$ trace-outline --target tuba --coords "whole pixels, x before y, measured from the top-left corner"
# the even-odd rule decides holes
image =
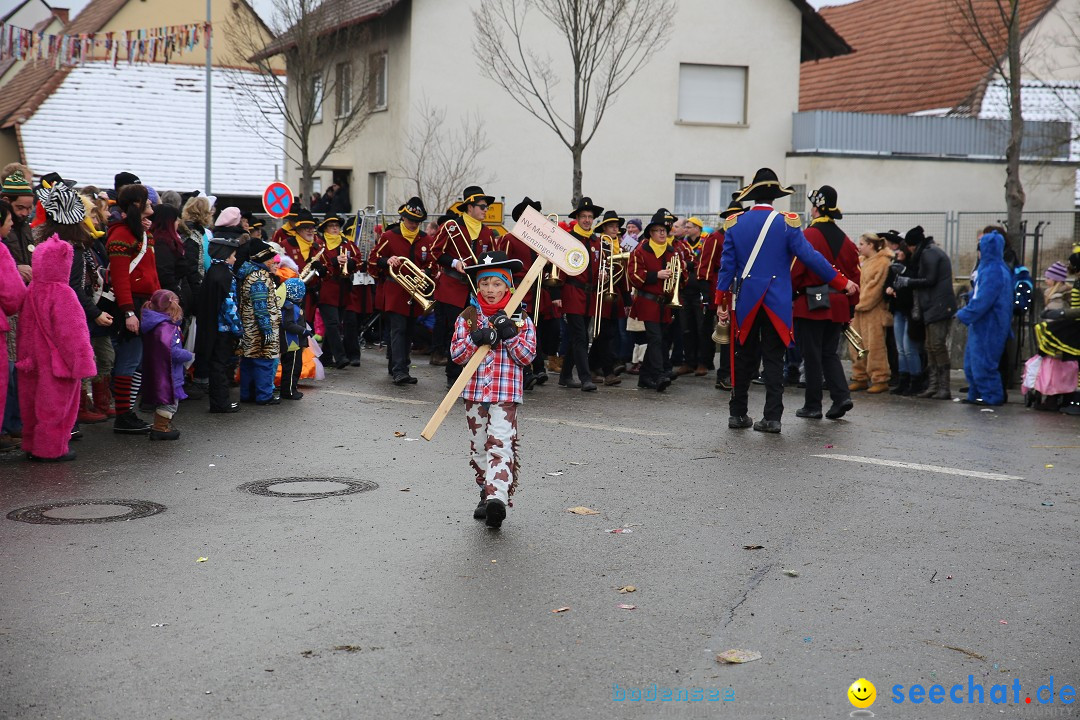
[[[669,261],[666,267],[672,273],[664,282],[663,289],[664,295],[670,295],[671,299],[668,303],[668,307],[677,308],[682,307],[679,297],[679,292],[682,274],[682,264],[681,257],[676,253]]]
[[[357,212],[352,239],[358,248],[357,264],[360,269],[353,275],[352,285],[375,285],[375,280],[366,270],[367,262],[376,243],[375,229],[379,219],[374,206],[370,205]]]
[[[848,342],[853,350],[860,359],[867,355],[867,351],[864,347],[863,343],[863,339],[859,333],[849,324],[845,326],[844,333],[845,338]]]
[[[392,266],[388,268],[389,276],[411,296],[414,301],[423,309],[423,314],[429,312],[434,305],[432,298],[435,288],[435,283],[423,270],[408,258],[404,258],[398,270]]]

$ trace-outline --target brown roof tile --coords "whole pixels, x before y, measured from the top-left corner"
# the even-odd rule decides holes
[[[963,37],[975,38],[952,0],[861,0],[848,5],[823,9],[820,14],[855,50],[853,54],[802,64],[800,83],[800,111],[829,110],[867,113],[904,114],[941,109],[966,111],[979,97],[988,74],[988,66],[973,54]],[[982,27],[994,38],[994,47],[1005,54],[1004,29],[994,24],[999,0],[972,0]],[[1028,0],[1021,7],[1021,23],[1024,34],[1033,27],[1057,0]]]
[[[68,72],[67,68],[56,69],[54,59],[28,62],[3,89],[0,95],[0,126],[8,127],[31,115],[37,108],[62,82]],[[97,33],[129,0],[93,0],[62,30],[66,34]]]

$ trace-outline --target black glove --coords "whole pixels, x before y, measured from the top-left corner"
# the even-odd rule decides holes
[[[900,289],[907,288],[910,283],[910,278],[903,276],[898,276],[894,281],[894,288]]]
[[[900,262],[894,262],[890,264],[890,267],[894,272],[897,276],[904,275],[906,272],[907,268],[905,264]]]
[[[494,327],[486,326],[488,327],[479,328],[471,332],[470,337],[473,343],[478,347],[483,345],[494,346],[498,340],[498,334]]]
[[[1049,309],[1042,312],[1040,317],[1043,319],[1052,320],[1062,319],[1062,318],[1066,317],[1066,311],[1063,309]]]
[[[519,331],[515,323],[501,310],[492,315],[491,321],[498,335],[501,340],[507,340],[517,335]]]

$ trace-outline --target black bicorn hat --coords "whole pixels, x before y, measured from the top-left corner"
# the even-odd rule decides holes
[[[258,263],[266,262],[277,254],[273,247],[267,241],[257,238],[251,240],[247,243],[248,257],[251,261]]]
[[[480,186],[467,186],[462,193],[462,200],[453,206],[454,211],[463,212],[466,205],[474,204],[483,199],[488,204],[495,202],[495,197],[486,194]]]
[[[838,198],[837,191],[832,186],[824,185],[811,193],[807,196],[812,206],[816,208],[820,214],[836,219],[841,219],[843,215],[838,205]]]
[[[647,239],[649,238],[652,227],[663,227],[668,230],[668,218],[670,217],[670,213],[666,210],[662,208],[657,211],[643,229],[642,232],[643,237]]]
[[[727,208],[719,213],[719,217],[723,220],[732,215],[743,212],[745,209],[741,203],[737,199],[739,194],[738,192],[732,193],[731,200]]]
[[[604,212],[604,208],[599,206],[595,205],[590,197],[582,197],[577,206],[568,216],[573,219],[576,219],[579,213],[585,211],[591,212],[595,218],[600,216]]]
[[[334,222],[338,223],[339,227],[343,225],[343,220],[338,214],[334,213],[328,213],[322,221],[318,226],[320,230],[324,228],[328,223]]]
[[[474,277],[479,273],[486,270],[507,270],[512,274],[523,269],[523,264],[520,260],[509,258],[505,252],[492,250],[481,254],[478,258],[477,264],[464,267],[465,271]]]
[[[782,197],[793,194],[794,190],[781,184],[775,171],[769,168],[761,168],[756,173],[751,183],[740,191],[736,199],[740,202],[749,200],[756,201],[770,201]]]
[[[401,217],[418,222],[425,220],[428,215],[421,198],[417,196],[413,196],[398,208],[398,213]]]
[[[511,217],[516,224],[527,207],[531,207],[538,212],[542,212],[542,206],[540,201],[533,200],[529,197],[525,196],[522,201],[515,206],[511,212]]]
[[[598,229],[604,225],[611,222],[618,222],[620,232],[625,222],[625,218],[621,217],[615,210],[606,210],[603,215],[594,221],[594,227]]]

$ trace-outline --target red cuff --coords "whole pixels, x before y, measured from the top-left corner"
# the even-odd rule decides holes
[[[714,305],[727,307],[729,304],[731,293],[728,291],[724,291],[716,290],[714,296]]]
[[[838,272],[836,275],[828,284],[831,288],[841,291],[845,291],[847,285],[848,279]]]

